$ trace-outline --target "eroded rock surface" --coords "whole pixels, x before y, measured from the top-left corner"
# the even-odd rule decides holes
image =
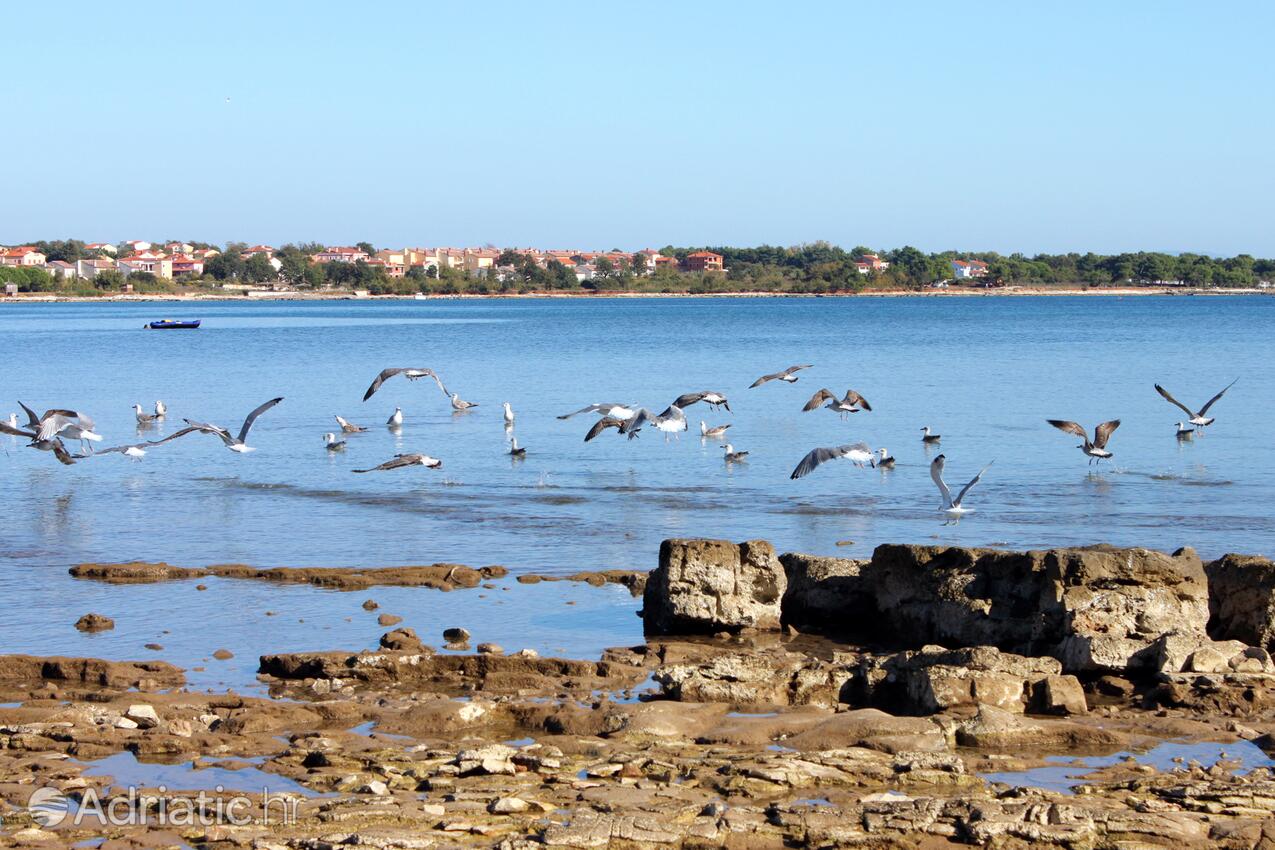
[[[772,546],[764,541],[749,541],[737,544],[722,540],[665,540],[660,549],[659,566],[650,575],[645,586],[643,613],[645,631],[649,634],[705,634],[746,629],[777,629],[780,624],[780,605],[787,583],[785,572]]]

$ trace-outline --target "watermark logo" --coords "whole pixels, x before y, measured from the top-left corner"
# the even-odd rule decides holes
[[[219,784],[214,792],[200,791],[189,794],[168,794],[165,785],[151,791],[131,786],[105,796],[95,788],[85,789],[82,795],[73,799],[56,788],[42,787],[34,790],[27,802],[27,813],[34,822],[45,829],[67,825],[78,827],[132,826],[183,827],[223,825],[241,826],[258,825],[293,825],[297,822],[300,799],[292,795],[271,794],[267,788],[258,796],[237,794],[227,795]]]

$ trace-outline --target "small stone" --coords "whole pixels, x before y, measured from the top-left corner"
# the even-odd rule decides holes
[[[126,717],[119,717],[114,723],[115,728],[127,730],[138,729],[139,724],[133,720]]]
[[[520,798],[514,797],[502,797],[492,802],[488,807],[488,811],[493,814],[514,814],[524,812],[530,808],[530,804]]]
[[[112,618],[94,613],[89,613],[82,616],[75,624],[75,629],[85,632],[96,632],[114,629],[115,624]]]
[[[206,591],[208,587],[204,584],[198,584],[195,589],[198,591]]]
[[[144,645],[144,649],[145,648],[152,651],[161,651],[165,648],[162,644],[156,643],[148,643]]]
[[[487,642],[489,643],[479,643],[476,649],[479,654],[485,654],[500,655],[504,652],[503,647],[497,644]]]
[[[434,817],[441,817],[446,814],[446,810],[444,806],[440,804],[425,803],[420,808],[423,815]]]
[[[176,719],[169,722],[167,726],[168,733],[181,738],[189,738],[193,736],[194,732],[193,726],[189,720],[181,719]]]
[[[443,639],[448,643],[464,643],[468,642],[471,636],[470,632],[466,629],[462,627],[455,627],[444,630],[443,635]]]
[[[369,794],[377,796],[388,796],[390,793],[386,784],[380,780],[373,780],[357,788],[357,793]]]
[[[158,726],[160,722],[159,716],[154,708],[147,704],[135,704],[129,706],[124,715],[126,718],[135,722],[139,728],[148,729]]]
[[[422,643],[412,628],[408,627],[404,627],[385,633],[380,639],[380,646],[385,649],[400,651],[420,652],[424,648]]]
[[[234,657],[233,653],[223,648],[219,648],[212,653],[213,657],[219,660],[227,660]]]
[[[362,604],[362,608],[367,611],[371,611],[375,610],[379,608],[379,604],[371,599],[366,599]]]
[[[378,618],[378,623],[380,626],[387,627],[395,625],[402,622],[402,617],[386,613],[382,613]]]
[[[529,648],[523,648],[513,654],[518,657],[533,658],[538,658],[539,654],[536,650]]]

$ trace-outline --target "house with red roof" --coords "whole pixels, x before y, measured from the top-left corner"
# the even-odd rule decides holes
[[[117,253],[117,249],[114,244],[106,243],[90,243],[85,245],[84,250],[91,253],[96,253],[105,252],[113,255]]]
[[[951,264],[953,269],[954,275],[957,279],[965,279],[982,277],[987,274],[988,266],[985,262],[978,260],[966,260],[952,259]]]
[[[889,268],[890,263],[882,260],[877,254],[873,253],[864,255],[855,260],[858,273],[865,274],[876,271],[882,271]]]
[[[329,247],[313,256],[314,261],[320,263],[338,262],[343,263],[352,263],[369,260],[369,254],[355,247],[339,247]]]
[[[25,267],[42,266],[46,265],[46,256],[31,246],[17,246],[0,251],[0,265]]]
[[[713,252],[707,251],[697,251],[687,255],[683,261],[682,266],[687,272],[723,272],[723,257]]]
[[[188,254],[178,253],[172,256],[170,260],[172,277],[187,276],[201,276],[204,271],[204,262]]]

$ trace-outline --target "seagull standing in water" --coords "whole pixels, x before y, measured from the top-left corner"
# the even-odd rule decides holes
[[[342,432],[348,434],[368,431],[366,427],[354,424],[339,415],[333,415]]]
[[[513,427],[515,420],[515,415],[509,402],[503,402],[503,419],[506,429],[509,429]]]
[[[976,476],[967,483],[953,498],[943,478],[943,473],[945,465],[945,454],[940,454],[932,462],[930,468],[931,478],[939,489],[942,499],[941,510],[950,515],[958,515],[969,512],[973,509],[963,507],[963,499],[972,488],[978,483],[985,472],[990,467],[991,463],[981,469]]]
[[[1121,424],[1119,419],[1105,422],[1096,427],[1092,441],[1083,427],[1074,421],[1050,419],[1046,421],[1055,428],[1082,438],[1083,442],[1079,447],[1089,458],[1090,464],[1113,457],[1113,453],[1105,449],[1111,435]]]
[[[351,470],[355,473],[366,473],[378,471],[385,471],[419,465],[424,467],[436,469],[442,466],[441,460],[422,454],[398,454],[392,459],[371,468]]]
[[[166,418],[167,408],[162,400],[156,400],[154,407],[154,415],[158,418]]]
[[[343,451],[347,445],[345,440],[338,440],[336,434],[332,432],[324,433],[325,446],[328,451]]]
[[[803,369],[811,368],[811,364],[804,365],[794,365],[780,372],[761,376],[748,388],[755,388],[771,381],[777,380],[789,383],[793,383],[797,382],[798,378],[794,373]]]
[[[386,423],[387,427],[393,430],[400,429],[402,426],[404,418],[400,407],[396,407],[394,412],[389,418]]]
[[[454,392],[450,395],[452,407],[455,412],[466,412],[478,406],[478,403],[474,403],[460,399],[459,394]]]
[[[875,454],[865,442],[833,447],[822,447],[811,450],[800,462],[790,475],[790,479],[798,479],[807,475],[819,466],[828,461],[838,459],[848,459],[856,466],[861,468],[866,465],[875,466]]]
[[[133,406],[138,426],[141,427],[148,427],[161,417],[159,414],[149,414],[144,411],[140,404],[134,404]]]
[[[1164,398],[1188,414],[1188,423],[1201,429],[1210,425],[1216,420],[1206,415],[1211,406],[1216,402],[1236,383],[1237,379],[1229,384],[1205,403],[1198,411],[1193,411],[1175,398],[1159,384],[1155,384],[1155,390]]]
[[[195,431],[212,434],[220,438],[229,450],[239,453],[244,453],[255,450],[254,447],[248,446],[246,442],[249,432],[258,417],[282,401],[284,397],[277,397],[262,404],[247,415],[237,436],[231,435],[228,430],[218,425],[198,422],[188,419],[183,419],[189,427],[174,434],[170,439]]]

